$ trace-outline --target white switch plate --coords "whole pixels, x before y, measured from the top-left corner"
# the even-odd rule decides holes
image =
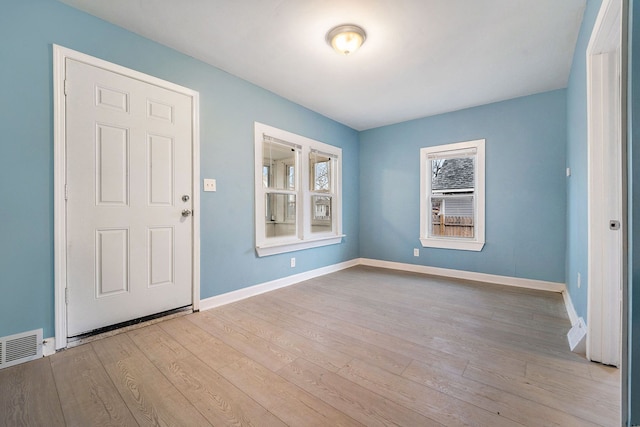
[[[215,192],[216,190],[216,180],[214,179],[204,179],[204,191],[207,192]]]
[[[414,248],[413,251],[413,253],[414,257],[418,257],[419,255],[419,250],[418,248]]]
[[[290,267],[293,268],[296,266],[296,261],[295,257],[292,257],[290,260]]]

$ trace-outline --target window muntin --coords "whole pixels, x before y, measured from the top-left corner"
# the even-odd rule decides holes
[[[341,164],[341,152],[339,148],[257,123],[255,127],[256,167],[256,249],[259,256],[268,255],[341,242],[341,186],[340,182]]]
[[[421,149],[421,228],[420,239],[423,246],[480,251],[484,244],[484,139]]]

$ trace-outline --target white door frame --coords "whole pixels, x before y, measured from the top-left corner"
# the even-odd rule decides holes
[[[54,110],[54,278],[55,300],[55,349],[61,349],[67,347],[67,313],[66,294],[67,272],[66,247],[66,204],[65,200],[66,174],[66,139],[65,64],[68,58],[183,94],[191,98],[193,116],[192,123],[192,196],[194,214],[192,232],[192,274],[193,280],[192,288],[193,311],[199,310],[200,294],[200,206],[199,169],[200,161],[199,148],[200,144],[199,129],[199,93],[190,89],[72,50],[53,44],[53,88]]]
[[[586,353],[589,360],[620,367],[622,351],[622,287],[624,279],[624,237],[627,226],[623,208],[626,204],[623,190],[626,186],[624,177],[623,116],[624,111],[622,85],[622,0],[603,0],[587,49],[588,164],[588,312]],[[621,227],[612,231],[608,225],[610,220],[618,221]],[[611,238],[619,240],[612,243]]]

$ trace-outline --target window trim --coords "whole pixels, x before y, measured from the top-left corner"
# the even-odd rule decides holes
[[[342,227],[342,149],[337,147],[257,122],[254,122],[254,144],[255,194],[254,198],[255,208],[255,244],[256,252],[259,257],[342,243]],[[279,238],[266,238],[265,203],[265,196],[269,191],[263,188],[263,175],[264,157],[262,151],[265,134],[275,140],[296,147],[297,155],[296,186],[295,190],[276,191],[296,195],[296,233],[292,236],[286,236]],[[311,201],[316,192],[310,190],[310,167],[309,154],[313,151],[329,154],[332,158],[332,190],[321,194],[332,198],[331,212],[332,216],[332,229],[328,232],[312,232],[312,214]]]
[[[481,251],[485,243],[485,139],[473,140],[436,146],[420,148],[420,241],[423,247],[427,247],[460,250]],[[437,153],[442,156],[454,155],[459,151],[464,152],[470,149],[476,149],[474,165],[475,169],[474,173],[475,179],[474,197],[476,201],[474,214],[474,238],[437,237],[429,236],[429,223],[431,216],[429,207],[431,192],[431,169],[428,164],[428,156]]]

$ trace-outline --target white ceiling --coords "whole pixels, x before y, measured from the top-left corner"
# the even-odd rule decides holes
[[[210,64],[353,128],[362,130],[507,99],[566,87],[574,50],[586,0],[60,0],[65,3]],[[360,50],[346,57],[337,54],[325,43],[325,35],[333,26],[353,22],[367,31],[367,40]]]

